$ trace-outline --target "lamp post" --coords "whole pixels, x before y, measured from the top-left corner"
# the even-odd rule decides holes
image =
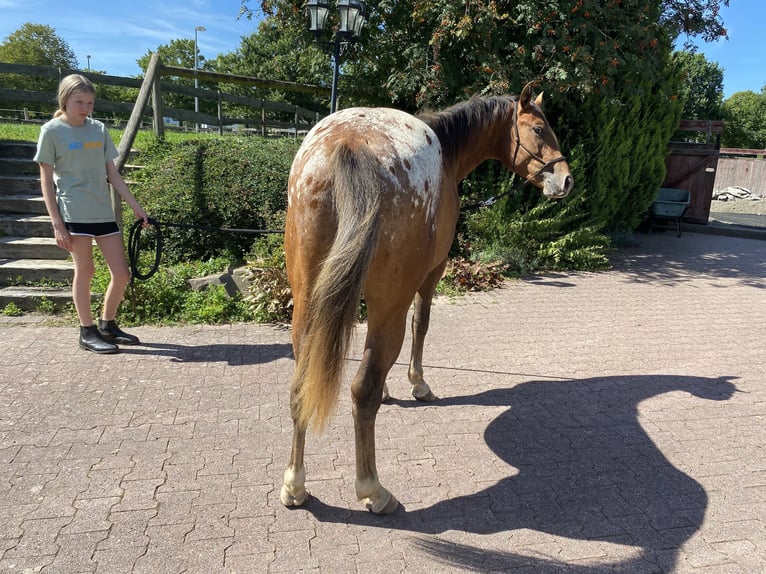
[[[347,48],[358,40],[367,17],[366,5],[363,0],[337,0],[338,20],[338,26],[335,32],[333,39],[329,44],[332,48],[333,72],[330,113],[334,113],[337,108],[337,89],[338,85],[340,61]],[[315,34],[317,43],[325,29],[330,9],[329,0],[308,0],[307,7],[310,21],[309,29]]]
[[[195,35],[194,38],[194,85],[195,89],[198,89],[198,80],[197,76],[198,62],[198,32],[205,32],[206,28],[203,26],[197,26],[194,30]],[[195,113],[199,113],[199,106],[198,97],[195,93],[194,104],[194,109]],[[195,131],[199,131],[199,125],[195,120]]]

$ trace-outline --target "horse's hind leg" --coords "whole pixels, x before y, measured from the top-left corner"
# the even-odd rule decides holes
[[[290,461],[284,475],[284,480],[280,495],[280,501],[286,506],[300,506],[307,500],[308,496],[305,486],[306,475],[304,463],[304,455],[306,431],[297,421],[297,406],[296,392],[294,388],[291,392],[291,412],[293,420],[293,434]]]
[[[424,379],[422,362],[424,342],[429,327],[431,304],[436,286],[443,273],[447,259],[428,275],[418,291],[415,301],[411,327],[412,331],[412,342],[411,357],[408,375],[411,386],[411,395],[418,400],[428,402],[437,399]]]
[[[299,398],[300,380],[296,373],[291,385],[290,403],[291,415],[293,422],[293,434],[291,452],[289,464],[285,471],[283,484],[280,494],[280,501],[286,506],[300,506],[309,498],[305,486],[306,475],[304,463],[304,455],[306,432],[306,427],[300,424],[298,414],[300,410]],[[297,364],[301,337],[304,327],[303,321],[304,311],[304,305],[302,299],[296,296],[293,317],[293,327],[292,332],[294,356]]]
[[[353,413],[355,429],[356,461],[356,495],[372,513],[385,514],[395,511],[399,504],[396,498],[380,484],[377,471],[375,449],[375,421],[381,402],[383,388],[387,374],[399,354],[406,326],[406,310],[394,318],[388,317],[383,326],[371,317],[368,322],[368,334],[361,363],[351,387],[353,403]]]

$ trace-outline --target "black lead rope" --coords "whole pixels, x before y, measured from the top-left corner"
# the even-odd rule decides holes
[[[148,217],[148,225],[154,228],[156,234],[154,256],[154,260],[149,270],[143,274],[138,268],[141,249],[141,234],[144,229],[143,220],[136,220],[131,227],[128,238],[128,256],[131,273],[131,284],[135,279],[144,280],[149,279],[158,271],[161,259],[163,247],[163,238],[162,227],[168,227],[215,232],[240,233],[257,235],[285,233],[281,230],[246,229],[230,228],[161,222]]]

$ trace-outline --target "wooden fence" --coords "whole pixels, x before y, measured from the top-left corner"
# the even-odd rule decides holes
[[[218,73],[161,65],[155,53],[151,58],[156,62],[150,88],[154,93],[150,103],[142,109],[139,123],[150,122],[157,134],[162,137],[167,119],[192,125],[203,125],[214,126],[220,134],[228,127],[237,126],[256,131],[262,135],[279,134],[298,135],[307,131],[324,115],[318,112],[290,104],[240,96],[202,87],[198,88],[160,81],[163,76],[183,77],[219,83],[246,85],[262,88],[329,96],[331,90],[320,86]],[[147,78],[131,78],[98,74],[80,70],[63,70],[58,68],[5,63],[0,63],[0,74],[13,74],[58,80],[71,73],[80,73],[98,85],[102,85],[141,89]],[[9,89],[0,85],[0,100],[50,106],[50,113],[55,109],[55,93]],[[178,94],[216,103],[217,114],[168,107],[163,104],[163,94]],[[134,112],[135,102],[119,102],[96,98],[95,114],[113,113],[126,117]],[[235,105],[251,109],[254,113],[249,117],[231,117],[226,115],[227,109],[233,109]],[[43,120],[51,118],[49,112]]]
[[[730,187],[742,187],[754,194],[766,197],[766,149],[757,150],[722,148],[720,152],[714,187],[715,192]]]

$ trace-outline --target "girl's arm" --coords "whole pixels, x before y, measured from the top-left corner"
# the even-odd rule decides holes
[[[71,236],[65,225],[60,213],[57,202],[56,197],[55,187],[53,179],[53,166],[46,163],[40,163],[40,177],[42,194],[47,211],[51,219],[54,230],[55,239],[58,246],[69,251],[71,250]]]
[[[144,221],[144,225],[148,225],[148,216],[144,210],[130,191],[127,185],[112,161],[106,161],[107,180],[120,196],[131,208],[136,218]]]

